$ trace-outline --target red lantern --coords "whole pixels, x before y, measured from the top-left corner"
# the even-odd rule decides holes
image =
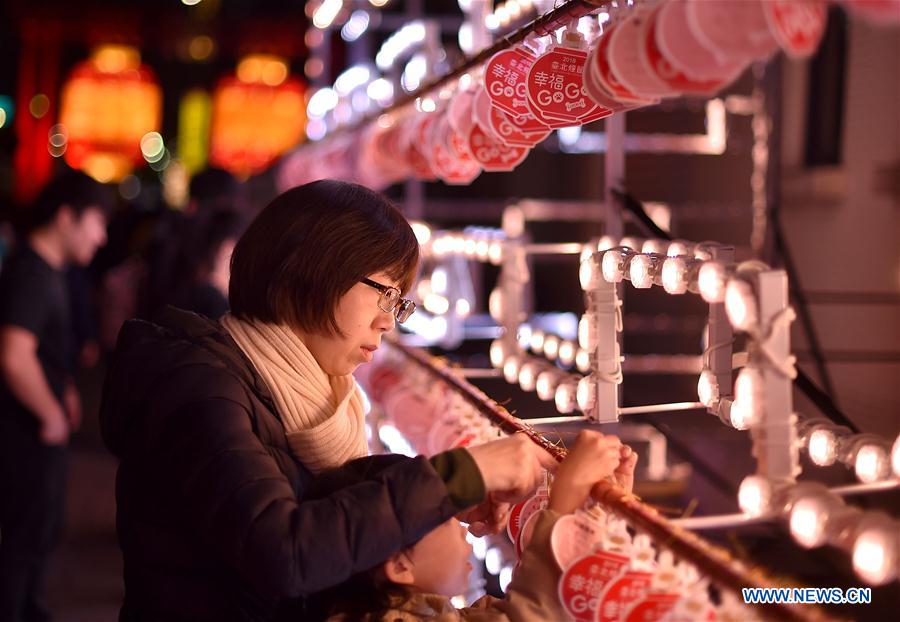
[[[211,128],[210,163],[243,177],[262,171],[278,157],[299,143],[305,135],[306,116],[304,95],[305,87],[301,81],[289,77],[287,61],[277,56],[257,54],[245,57],[238,65],[236,75],[223,78],[218,84],[213,97]]]
[[[161,122],[162,94],[153,71],[140,63],[139,51],[127,46],[109,45],[98,48],[89,60],[78,64],[72,71],[62,91],[60,121],[66,133],[65,159],[71,167],[81,169],[102,182],[118,182],[133,170],[134,166],[142,163],[141,140],[145,134],[158,130]]]

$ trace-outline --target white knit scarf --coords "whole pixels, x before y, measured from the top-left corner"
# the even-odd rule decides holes
[[[221,322],[264,380],[274,400],[276,407],[285,427],[288,443],[295,457],[313,472],[340,465],[352,459],[367,455],[368,451],[365,428],[363,399],[352,375],[330,376],[322,369],[300,338],[287,326],[238,319],[227,313]]]

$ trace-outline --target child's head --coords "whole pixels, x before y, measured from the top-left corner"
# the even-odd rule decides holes
[[[470,561],[472,549],[466,538],[466,530],[457,519],[449,519],[406,548],[393,554],[385,561],[352,577],[345,582],[314,595],[307,601],[312,614],[324,618],[330,615],[345,614],[349,620],[360,618],[367,613],[380,613],[407,600],[412,593],[423,592],[453,596],[465,593],[468,587],[468,578],[472,568]],[[405,458],[394,455],[385,455],[357,459],[339,467],[321,473],[314,479],[304,500],[322,498],[349,486],[377,477],[379,472]]]
[[[468,587],[468,577],[473,568],[469,560],[472,553],[471,545],[465,539],[466,530],[457,519],[449,519],[427,534],[412,546],[393,555],[379,567],[386,580],[399,585],[407,586],[417,591],[453,596],[465,593]]]

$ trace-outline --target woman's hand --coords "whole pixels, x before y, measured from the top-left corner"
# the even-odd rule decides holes
[[[523,434],[515,434],[509,437],[467,449],[480,470],[488,494],[485,502],[458,516],[460,520],[470,524],[470,531],[477,536],[497,533],[505,527],[511,504],[519,501],[536,489],[543,480],[545,470],[555,470],[558,464],[553,457]]]
[[[598,482],[615,475],[622,466],[621,456],[624,452],[621,442],[617,437],[593,431],[585,430],[580,432],[566,459],[560,465],[553,480],[549,508],[560,513],[570,513],[582,506],[587,499],[593,486]],[[623,477],[633,475],[633,468],[629,471],[626,466],[622,471]]]

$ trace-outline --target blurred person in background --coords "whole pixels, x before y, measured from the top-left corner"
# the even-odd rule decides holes
[[[234,210],[219,208],[197,214],[187,226],[181,243],[173,277],[172,302],[177,307],[217,320],[228,312],[228,288],[231,256],[242,229],[240,216]]]
[[[50,181],[31,208],[24,212],[17,247],[4,263],[0,278],[0,620],[12,622],[50,619],[43,596],[43,581],[48,559],[61,530],[66,480],[66,447],[70,433],[79,427],[81,419],[80,398],[72,380],[77,354],[65,274],[68,265],[86,266],[106,240],[107,214],[112,205],[112,197],[103,186],[81,173],[69,171]]]

